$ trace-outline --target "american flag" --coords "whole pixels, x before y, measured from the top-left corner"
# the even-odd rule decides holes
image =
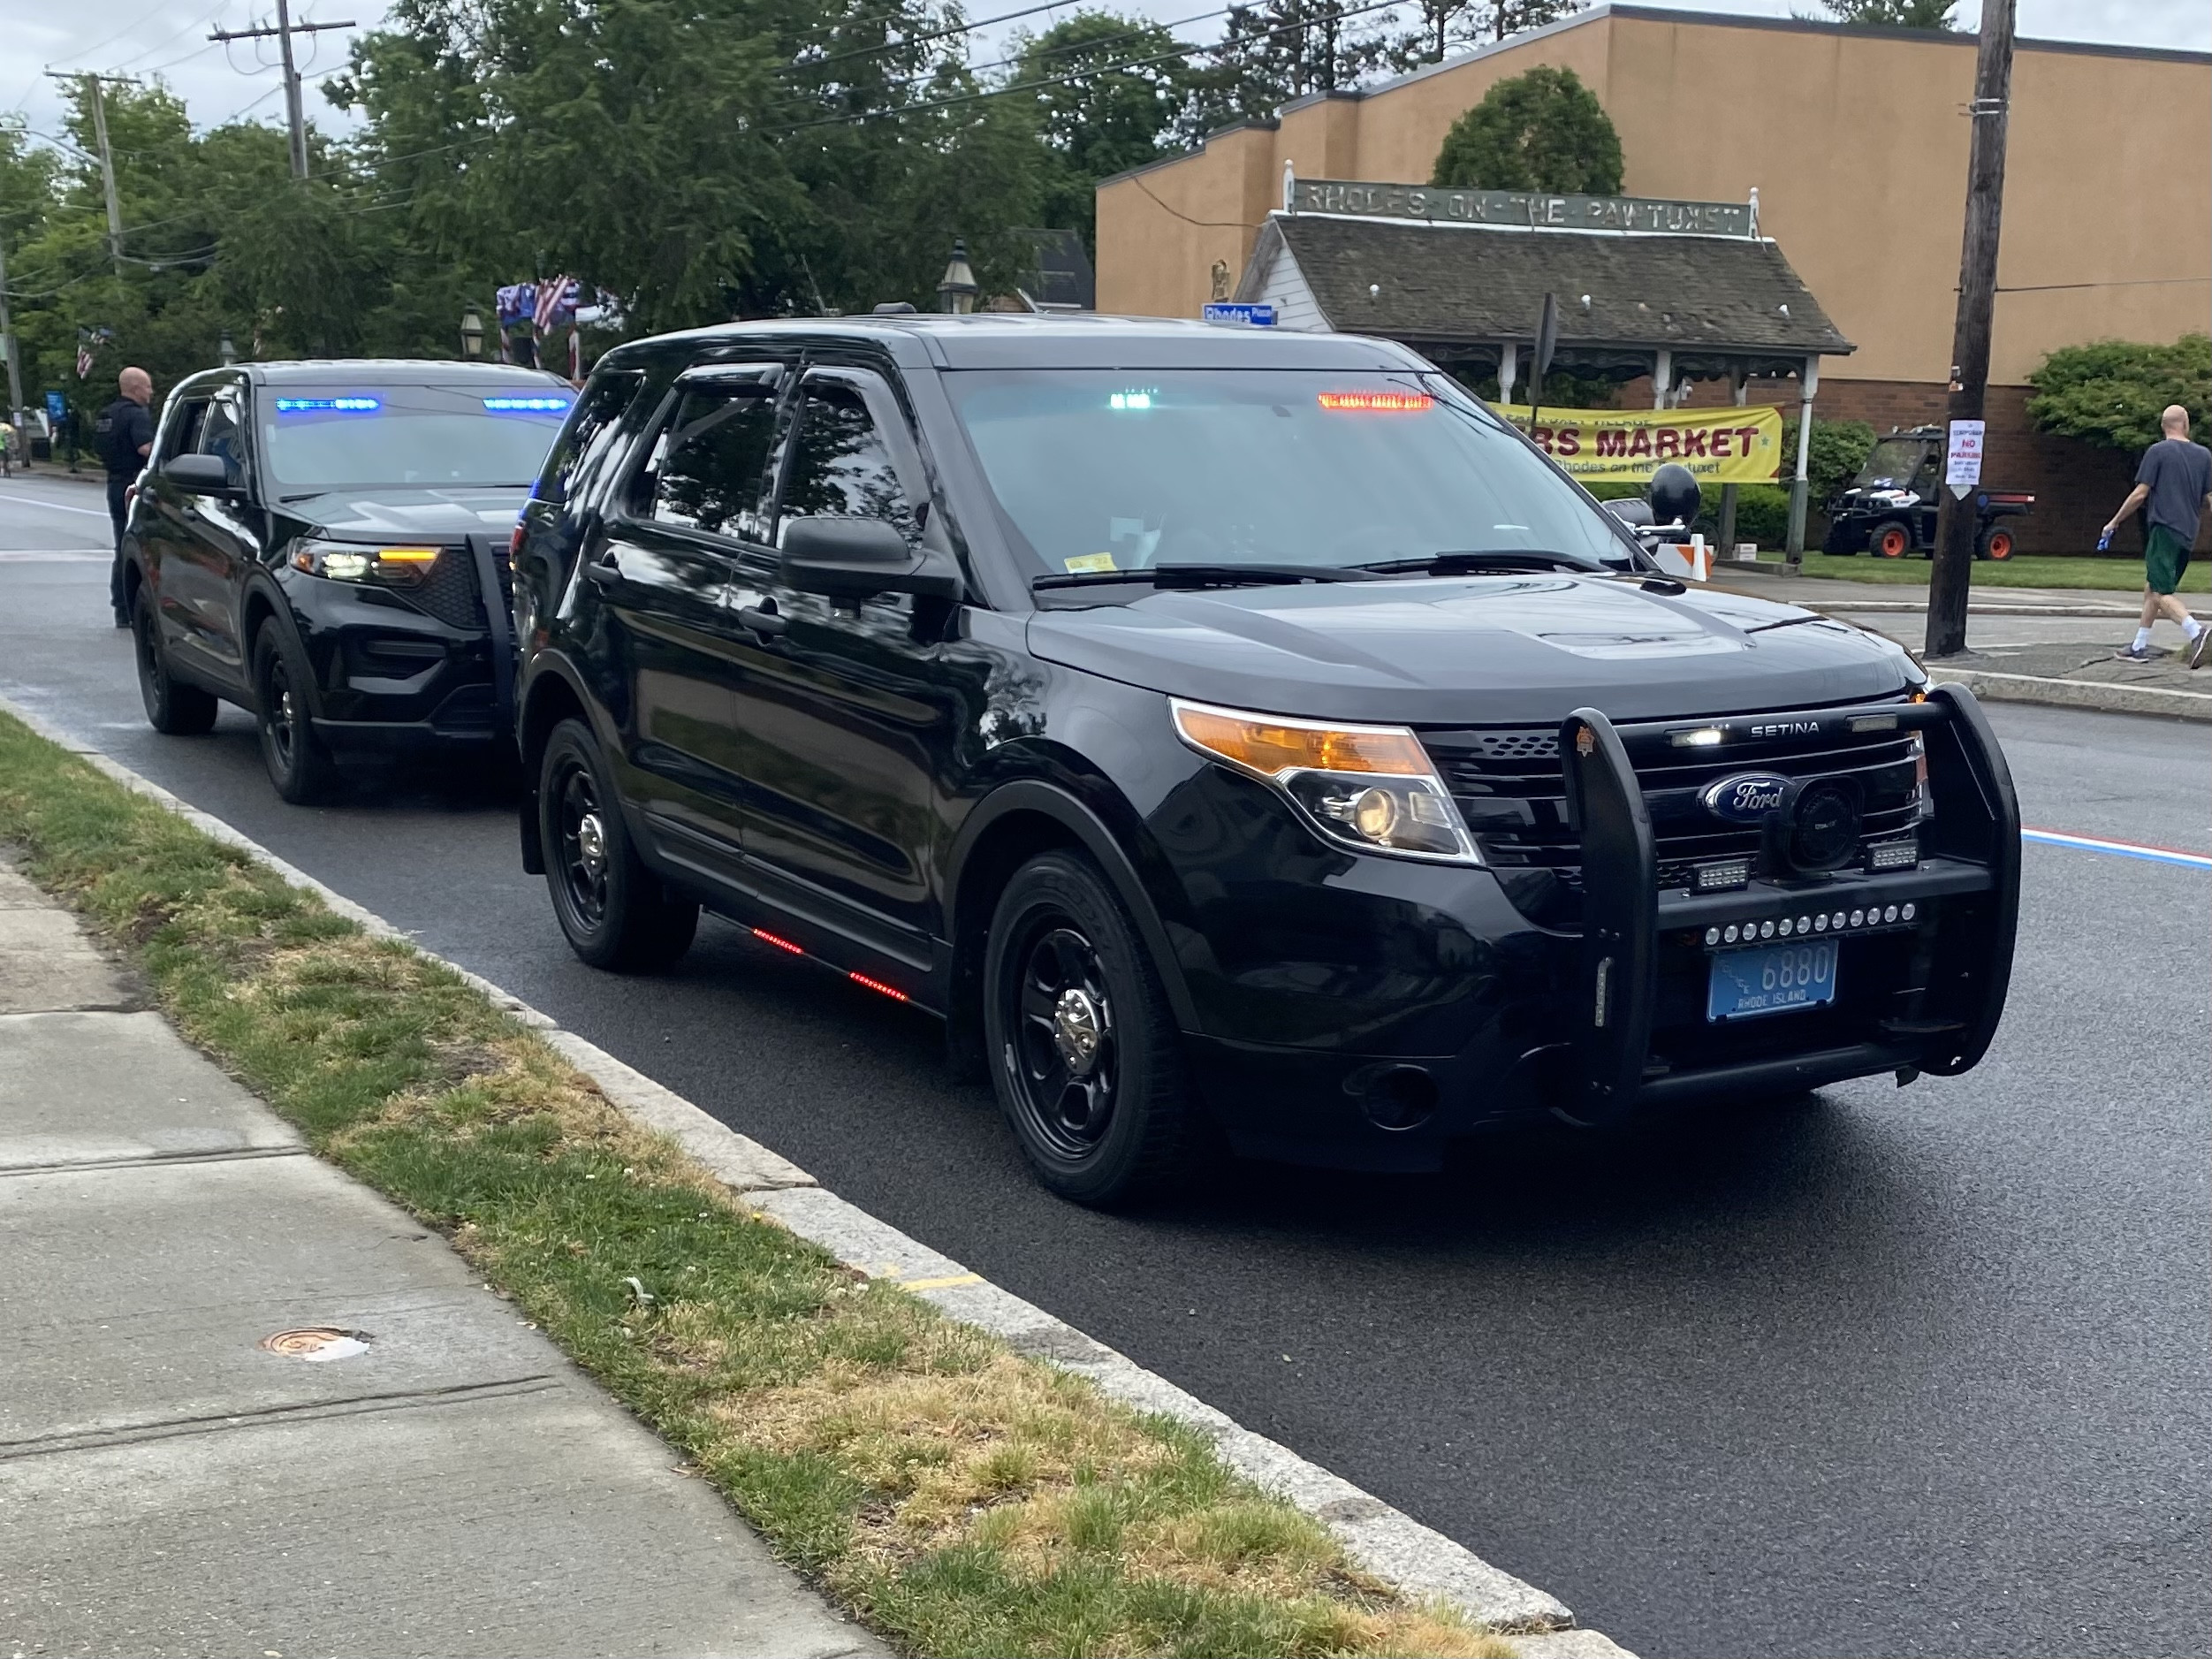
[[[557,315],[563,302],[576,286],[575,279],[564,275],[539,285],[533,319],[535,328],[541,337],[552,327]]]
[[[89,346],[80,343],[78,348],[75,360],[76,374],[80,380],[87,377],[93,365],[93,354]]]

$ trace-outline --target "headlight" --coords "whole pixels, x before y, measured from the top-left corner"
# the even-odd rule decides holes
[[[381,545],[331,542],[303,538],[294,542],[288,559],[293,568],[329,579],[349,582],[371,582],[409,587],[422,582],[444,549],[428,545]]]
[[[1179,734],[1192,748],[1281,788],[1326,837],[1363,850],[1467,864],[1482,862],[1425,750],[1409,728],[1316,723],[1217,708],[1172,699],[1171,707]]]

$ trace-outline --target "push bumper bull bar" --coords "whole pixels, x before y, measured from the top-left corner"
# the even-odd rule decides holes
[[[1570,1097],[1562,1111],[1578,1122],[1615,1122],[1639,1106],[1710,1092],[1807,1086],[1897,1069],[1955,1076],[1978,1063],[1992,1040],[2006,1001],[2016,934],[2020,863],[2019,813],[2009,769],[1978,701],[1962,687],[1942,685],[1917,702],[1870,704],[1701,720],[1614,722],[1596,709],[1578,709],[1562,723],[1561,740],[1570,821],[1580,837],[1584,911]],[[1926,747],[1932,815],[1920,826],[1922,859],[1914,870],[1828,877],[1814,885],[1755,880],[1744,889],[1707,894],[1659,891],[1656,842],[1634,758],[1682,758],[1674,736],[1691,728],[1720,728],[1722,747],[1732,735],[1765,735],[1778,728],[1825,734],[1891,729],[1919,731]],[[1824,906],[1948,898],[1934,935],[1925,991],[1913,1020],[1888,1023],[1864,1043],[1690,1070],[1654,1066],[1651,1049],[1661,941],[1669,933],[1749,920],[1802,903],[1809,889]]]

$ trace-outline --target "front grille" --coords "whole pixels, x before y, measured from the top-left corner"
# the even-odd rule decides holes
[[[404,591],[411,603],[451,628],[483,630],[487,625],[473,557],[467,549],[449,547],[442,550],[420,584]]]
[[[1687,886],[1691,863],[1747,855],[1760,871],[1764,841],[1759,826],[1727,824],[1707,813],[1698,796],[1704,787],[1738,772],[1755,769],[1797,778],[1845,775],[1858,778],[1866,795],[1862,837],[1869,841],[1900,833],[1918,821],[1919,807],[1912,734],[1894,731],[1729,742],[1723,750],[1675,750],[1636,767],[1653,829],[1661,887]],[[1570,887],[1579,887],[1579,843],[1567,819],[1557,727],[1467,729],[1423,732],[1420,738],[1489,862],[1499,867],[1547,869]]]

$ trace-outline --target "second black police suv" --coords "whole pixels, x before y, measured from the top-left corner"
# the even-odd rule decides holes
[[[197,734],[212,727],[220,698],[255,713],[268,775],[284,799],[306,803],[323,795],[347,755],[502,754],[510,740],[513,661],[505,562],[515,517],[574,395],[554,377],[506,366],[361,360],[252,364],[207,371],[181,382],[170,395],[124,527],[118,602],[135,630],[140,684],[148,720],[164,734]]]
[[[1383,1169],[1432,1168],[1452,1139],[1532,1112],[1594,1124],[1700,1095],[1779,1095],[1859,1075],[1963,1072],[1986,1051],[2006,998],[2018,896],[2018,816],[2003,758],[1970,695],[1935,687],[1894,643],[1803,611],[1661,577],[1628,530],[1448,377],[1385,341],[1133,321],[906,316],[718,328],[624,346],[603,361],[563,432],[516,536],[523,848],[578,955],[609,969],[664,965],[686,949],[703,903],[785,950],[945,1018],[955,1062],[985,1070],[1037,1173],[1070,1199],[1113,1203],[1169,1181],[1216,1131],[1243,1153]]]

